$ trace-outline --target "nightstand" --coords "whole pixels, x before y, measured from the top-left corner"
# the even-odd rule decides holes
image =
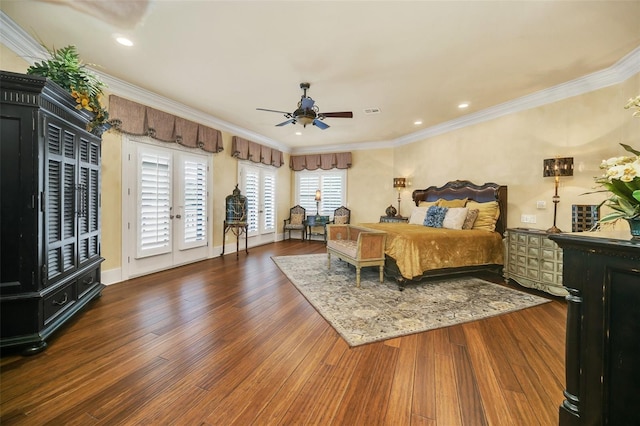
[[[565,296],[569,294],[562,284],[563,257],[562,250],[556,243],[548,238],[549,234],[542,230],[523,228],[510,228],[505,231],[504,237],[505,255],[503,273],[505,280],[511,279],[524,286],[544,291],[556,296]]]
[[[380,216],[380,223],[408,223],[409,219],[408,217],[394,216]]]

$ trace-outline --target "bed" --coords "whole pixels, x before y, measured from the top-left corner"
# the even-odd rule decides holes
[[[492,208],[493,223],[478,219],[472,229],[462,229],[437,228],[417,224],[412,216],[412,223],[368,223],[362,225],[370,228],[387,232],[387,240],[385,248],[385,274],[397,281],[402,289],[409,282],[417,282],[429,277],[486,270],[500,271],[504,262],[502,236],[506,229],[507,209],[507,186],[491,183],[479,185],[463,180],[456,180],[439,187],[433,186],[420,190],[416,190],[412,193],[415,204],[414,213],[428,209],[429,205],[456,206],[454,210],[459,212],[460,203],[464,200],[464,207],[482,211],[481,216],[485,214],[488,208]]]

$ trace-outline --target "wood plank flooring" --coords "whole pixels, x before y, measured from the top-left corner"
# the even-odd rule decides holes
[[[270,256],[325,252],[322,242],[285,241],[250,249],[250,254],[231,254],[106,287],[102,296],[50,340],[48,350],[31,357],[5,353],[0,362],[1,425],[131,425],[253,425],[557,425],[564,384],[564,342],[566,303],[557,297],[550,303],[496,317],[353,348],[349,347],[274,265]],[[479,277],[502,283],[502,277],[486,273]]]

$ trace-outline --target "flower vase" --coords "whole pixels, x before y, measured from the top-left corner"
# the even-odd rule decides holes
[[[626,219],[629,225],[632,237],[638,239],[640,239],[640,217],[630,219]]]

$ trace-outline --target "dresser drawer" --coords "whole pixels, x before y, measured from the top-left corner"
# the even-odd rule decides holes
[[[74,280],[54,292],[43,299],[44,324],[46,325],[63,312],[71,307],[77,301],[76,285],[76,281]]]
[[[94,269],[85,275],[81,277],[77,280],[77,291],[78,299],[82,298],[85,293],[94,287],[97,282],[99,281],[97,276],[98,272],[98,269]]]

